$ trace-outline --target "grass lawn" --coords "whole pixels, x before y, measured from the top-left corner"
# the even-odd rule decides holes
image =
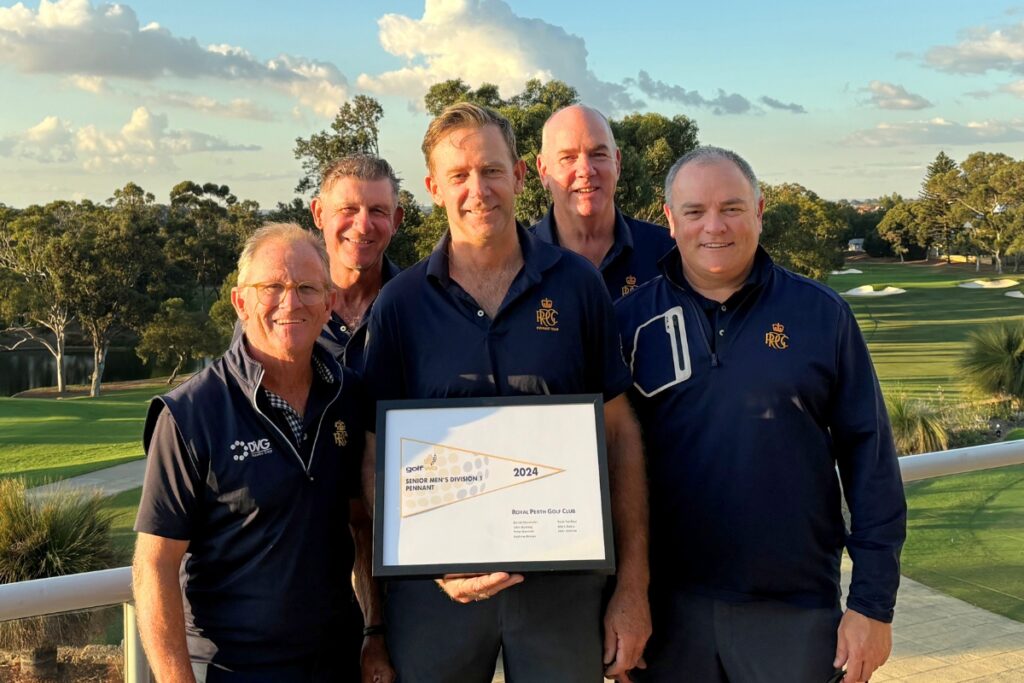
[[[907,485],[909,512],[908,539],[903,552],[903,574],[949,595],[1024,623],[1024,466],[1015,466],[917,482]]]
[[[908,264],[849,261],[847,266],[863,270],[862,274],[838,275],[830,277],[828,284],[837,291],[843,292],[861,285],[891,286],[904,289],[907,293],[885,297],[844,297],[853,309],[867,341],[880,380],[886,389],[899,384],[908,395],[934,400],[940,389],[945,396],[952,399],[965,398],[968,388],[958,367],[968,333],[992,322],[1024,315],[1024,300],[1007,297],[1005,293],[1021,286],[1004,289],[968,289],[957,287],[959,283],[976,279],[1016,279],[1024,284],[1024,273],[1017,276],[1010,272],[998,277],[988,268],[977,274],[972,264]]]
[[[133,527],[141,495],[141,487],[120,493],[105,500],[104,507],[114,515],[112,526],[112,537],[119,561],[118,566],[130,564],[134,550],[135,534]]]
[[[28,398],[0,398],[0,477],[24,476],[30,486],[81,474],[142,457],[141,434],[149,399],[164,390],[153,385],[139,388],[111,391],[97,399],[75,398],[61,400]]]

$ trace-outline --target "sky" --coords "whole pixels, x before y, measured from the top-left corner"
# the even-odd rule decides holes
[[[866,0],[844,3],[803,0],[697,2],[631,2],[596,0],[583,4],[530,0],[411,0],[366,2],[297,0],[287,3],[131,0],[127,5],[65,0],[10,4],[0,0],[0,202],[18,207],[60,199],[104,200],[131,180],[166,202],[170,187],[183,180],[228,184],[236,197],[256,200],[266,209],[291,200],[301,169],[292,152],[296,139],[327,128],[341,104],[360,93],[376,97],[384,107],[379,150],[396,167],[406,187],[426,203],[420,143],[428,121],[421,100],[431,84],[458,77],[472,86],[494,82],[506,98],[520,91],[528,78],[560,79],[577,88],[583,100],[615,119],[636,111],[688,116],[697,122],[700,142],[731,148],[747,158],[764,182],[797,182],[828,199],[866,199],[888,194],[916,195],[927,164],[942,150],[959,162],[978,149],[1024,158],[1024,5],[982,0]]]

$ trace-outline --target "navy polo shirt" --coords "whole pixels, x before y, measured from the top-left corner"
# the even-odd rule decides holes
[[[349,326],[342,318],[332,311],[331,316],[321,332],[319,342],[329,350],[345,366],[360,371],[362,370],[368,319],[373,303],[357,326],[353,327]],[[385,255],[382,262],[382,287],[402,270]]]
[[[732,601],[774,599],[805,607],[838,607],[841,552],[845,544],[855,565],[848,606],[876,620],[891,621],[899,577],[899,555],[905,536],[906,505],[886,410],[865,343],[847,304],[829,288],[778,267],[759,248],[748,283],[726,301],[709,305],[686,281],[677,249],[660,262],[664,273],[615,304],[634,383],[629,393],[643,429],[650,477],[652,584],[662,590],[683,590]],[[837,463],[852,517],[852,532],[847,536],[842,518]]]
[[[366,420],[366,398],[354,373],[341,367],[325,349],[314,345],[314,351],[335,377],[332,383],[315,376],[303,420],[303,439],[298,448],[268,416],[269,405],[259,388],[264,369],[245,352],[243,338],[236,341],[222,359],[150,405],[144,437],[148,461],[135,531],[189,542],[182,569],[186,633],[191,660],[246,670],[290,662],[332,647],[351,626],[344,623],[353,594],[349,577],[354,562],[348,523],[349,499],[359,495],[359,475]]]
[[[667,228],[626,216],[615,208],[614,243],[599,267],[612,300],[616,300],[628,294],[644,283],[659,275],[658,260],[674,247],[675,243]],[[560,246],[553,205],[544,217],[530,229],[533,234],[548,243]]]
[[[365,377],[370,393],[377,399],[435,398],[543,394],[601,393],[607,401],[626,391],[630,379],[622,357],[611,301],[597,272],[580,256],[548,244],[517,227],[524,263],[492,320],[449,274],[448,233],[429,257],[396,276],[381,293],[371,313],[365,359]]]

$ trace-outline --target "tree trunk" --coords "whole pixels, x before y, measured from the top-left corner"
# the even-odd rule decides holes
[[[1003,273],[1003,267],[1001,255],[997,252],[993,253],[993,258],[995,267],[995,271],[998,275]]]
[[[57,389],[58,395],[63,396],[67,390],[66,383],[65,352],[65,338],[63,333],[57,335],[54,348],[55,352]]]
[[[171,374],[167,381],[167,385],[172,385],[178,374],[182,368],[186,360],[185,356],[182,354],[177,354],[178,361]]]
[[[100,397],[101,383],[105,365],[105,359],[107,352],[108,342],[94,339],[93,348],[93,355],[94,367],[91,380],[90,397]]]
[[[58,674],[57,657],[57,649],[54,645],[35,648],[22,653],[20,657],[20,665],[22,674],[37,680],[55,680]]]

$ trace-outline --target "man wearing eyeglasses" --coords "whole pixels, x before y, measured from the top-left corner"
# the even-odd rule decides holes
[[[326,251],[317,236],[293,224],[273,224],[262,227],[247,241],[239,261],[238,285],[232,291],[232,301],[245,330],[223,357],[189,381],[151,403],[144,434],[148,462],[136,527],[138,533],[133,576],[140,631],[151,666],[160,682],[299,683],[358,679],[357,644],[343,642],[357,630],[350,625],[351,584],[338,578],[352,573],[353,549],[347,538],[350,507],[359,507],[359,465],[364,445],[366,402],[356,377],[316,341],[334,305]]]

